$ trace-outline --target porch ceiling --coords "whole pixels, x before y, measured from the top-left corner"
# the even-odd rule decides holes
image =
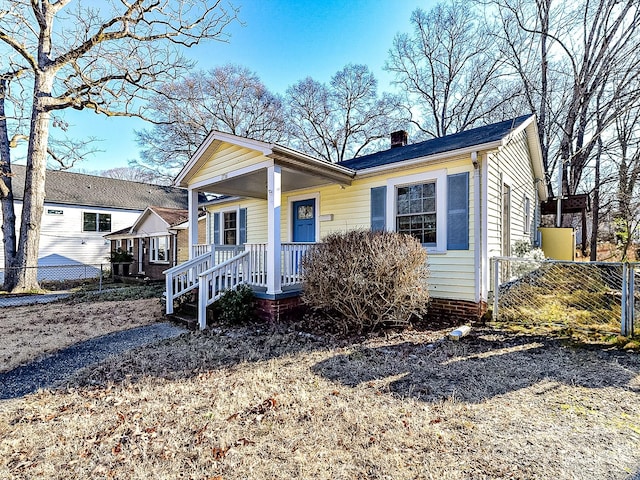
[[[267,199],[267,169],[265,168],[247,174],[228,178],[199,188],[198,190],[211,193],[254,198]],[[339,184],[350,184],[350,178],[345,177],[339,180],[333,176],[323,175],[316,172],[311,172],[296,170],[282,166],[281,169],[282,174],[281,181],[283,194],[284,192],[302,189],[311,188],[334,183]]]

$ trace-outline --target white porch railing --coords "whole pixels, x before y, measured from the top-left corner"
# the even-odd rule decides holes
[[[215,264],[219,264],[235,256],[244,250],[243,245],[225,245],[203,244],[192,245],[192,259],[203,255],[210,252],[214,257]]]
[[[249,269],[249,261],[250,251],[245,251],[222,263],[202,272],[199,276],[198,305],[198,320],[200,331],[206,327],[206,309],[221,296],[224,291],[234,289],[242,283],[247,283],[244,278]]]
[[[174,300],[194,289],[198,286],[198,278],[200,274],[214,266],[213,257],[209,254],[205,254],[171,268],[163,272],[165,275],[165,288],[166,314],[173,314]]]
[[[263,287],[267,287],[267,243],[246,244],[245,245],[245,251],[249,252],[249,271],[247,277],[247,283],[254,286]]]
[[[302,279],[301,275],[302,273],[302,258],[307,251],[315,243],[281,243],[281,262],[282,286],[289,286],[301,283]]]
[[[166,313],[172,315],[174,300],[194,289],[199,287],[198,321],[201,329],[206,326],[206,308],[219,298],[224,290],[236,288],[239,284],[244,283],[258,287],[268,287],[267,280],[267,243],[254,243],[241,246],[193,245],[193,254],[200,253],[196,258],[165,271],[166,279]],[[281,287],[292,286],[301,283],[301,269],[302,257],[314,243],[290,243],[281,243]]]

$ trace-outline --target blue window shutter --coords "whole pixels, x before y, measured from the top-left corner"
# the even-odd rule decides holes
[[[213,216],[213,244],[218,245],[220,244],[220,213],[214,213]]]
[[[386,193],[387,187],[385,186],[372,188],[370,192],[371,202],[371,231],[384,231],[386,228]]]
[[[242,207],[239,211],[239,244],[245,244],[247,240],[247,209]]]
[[[469,172],[452,175],[447,176],[447,250],[469,250]]]

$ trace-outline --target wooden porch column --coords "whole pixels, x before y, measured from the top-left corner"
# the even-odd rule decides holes
[[[188,239],[189,259],[193,259],[193,246],[198,244],[198,191],[190,188],[188,191],[188,212],[189,217],[188,234]]]
[[[267,294],[274,294],[281,293],[281,186],[281,167],[275,165],[267,168],[268,212],[268,226],[267,249]]]

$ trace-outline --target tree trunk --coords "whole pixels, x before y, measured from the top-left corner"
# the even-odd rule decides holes
[[[16,220],[14,206],[12,188],[12,183],[10,175],[11,169],[8,127],[5,112],[5,104],[4,99],[6,94],[8,81],[3,77],[0,81],[0,199],[2,215],[2,227],[4,259],[4,276],[2,289],[7,290],[12,289],[16,282],[16,273],[15,269],[16,253],[16,241],[15,224]]]
[[[18,278],[12,292],[16,293],[35,290],[39,289],[37,274],[41,220],[44,208],[47,149],[49,132],[50,114],[46,107],[46,102],[50,96],[54,75],[53,71],[46,71],[35,75],[34,98],[31,118],[29,144],[28,148],[22,217],[17,254]]]
[[[594,188],[592,202],[592,225],[590,241],[590,261],[597,261],[598,236],[599,226],[600,193],[601,177],[600,166],[603,147],[601,136],[598,139],[598,146],[595,161],[594,184]],[[586,234],[583,232],[583,238],[586,238]]]

